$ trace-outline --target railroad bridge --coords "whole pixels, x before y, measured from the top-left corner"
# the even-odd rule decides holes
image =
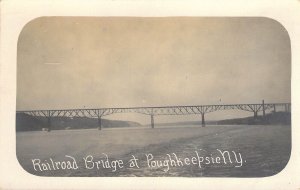
[[[201,115],[202,123],[202,127],[205,127],[205,114],[221,110],[240,110],[249,112],[253,112],[254,117],[255,119],[260,111],[264,117],[267,110],[271,110],[275,113],[277,108],[283,108],[287,112],[291,112],[291,103],[264,103],[264,99],[261,104],[235,104],[213,105],[204,105],[182,106],[173,106],[151,107],[138,107],[116,108],[110,108],[88,109],[73,109],[51,110],[37,110],[17,111],[17,113],[24,113],[32,116],[41,117],[46,117],[48,124],[48,131],[51,131],[51,118],[56,117],[81,117],[98,118],[98,129],[101,130],[102,129],[101,120],[105,116],[117,113],[137,113],[151,116],[150,117],[151,123],[151,127],[154,128],[154,116],[165,115],[186,115],[197,114]]]

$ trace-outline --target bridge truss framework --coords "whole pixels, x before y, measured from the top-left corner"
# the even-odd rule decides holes
[[[151,120],[151,127],[154,128],[154,116],[165,115],[182,115],[201,114],[202,120],[202,127],[205,127],[205,114],[221,110],[240,110],[249,112],[253,112],[255,119],[258,115],[258,112],[262,112],[264,117],[267,110],[273,110],[274,113],[278,107],[284,108],[286,112],[291,112],[291,103],[269,103],[265,104],[263,99],[262,104],[236,104],[214,105],[209,105],[187,106],[173,106],[151,107],[138,107],[116,108],[110,108],[88,109],[73,109],[51,110],[37,110],[17,111],[17,113],[24,113],[32,116],[39,117],[43,117],[47,118],[48,126],[48,131],[51,131],[51,118],[56,117],[79,117],[98,118],[98,129],[101,130],[102,126],[101,121],[102,117],[118,113],[137,113],[147,115],[149,115]]]

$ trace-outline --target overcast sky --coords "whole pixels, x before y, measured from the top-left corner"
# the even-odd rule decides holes
[[[288,35],[284,28],[274,20],[263,18],[195,18],[184,17],[154,18],[69,17],[42,17],[32,21],[25,26],[20,35],[18,43],[17,72],[17,110],[83,108],[150,106],[249,103],[260,103],[263,98],[267,102],[290,102],[290,88],[291,66],[290,43]]]

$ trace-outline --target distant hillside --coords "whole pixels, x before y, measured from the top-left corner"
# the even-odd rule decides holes
[[[155,126],[175,126],[190,125],[200,125],[198,126],[202,125],[202,124],[201,117],[199,121],[188,121],[176,122],[160,123],[155,123]],[[206,125],[216,125],[217,123],[217,121],[205,121]],[[149,125],[150,127],[150,124]]]
[[[97,118],[79,117],[75,117],[71,118],[67,117],[52,117],[51,120],[52,130],[76,129],[82,129],[97,128],[98,126],[98,122]],[[18,113],[17,115],[16,113],[16,131],[38,131],[44,129],[42,128],[47,128],[47,121],[45,117],[34,117],[27,114],[22,113]],[[104,128],[125,127],[133,127],[142,126],[139,123],[130,121],[124,121],[112,120],[102,119],[102,127]]]
[[[241,124],[251,125],[270,124],[291,124],[291,113],[287,112],[276,112],[274,113],[266,114],[265,117],[261,116],[259,116],[255,119],[254,117],[249,117],[243,118],[231,119],[221,120],[217,122],[218,125]]]
[[[286,112],[278,112],[274,113],[266,114],[265,118],[262,117],[264,116],[258,116],[255,120],[253,116],[244,118],[240,118],[230,119],[215,121],[205,121],[206,125],[258,125],[277,124],[291,124],[291,114]],[[161,123],[155,123],[155,126],[174,126],[191,125],[195,125],[202,126],[201,117],[199,121],[185,121],[181,122]]]

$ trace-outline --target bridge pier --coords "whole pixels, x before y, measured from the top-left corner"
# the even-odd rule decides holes
[[[154,115],[150,115],[151,117],[151,128],[154,128]]]
[[[204,115],[206,114],[202,113],[201,112],[202,118],[202,127],[205,127],[205,119]]]
[[[273,108],[274,108],[273,112],[276,113],[276,107],[274,103]]]
[[[102,129],[102,125],[101,120],[102,122],[101,117],[98,116],[98,130],[101,130]]]
[[[256,111],[254,111],[254,118],[257,118],[258,114],[258,112]]]
[[[262,100],[262,104],[263,112],[263,118],[265,118],[265,107],[264,100]]]
[[[46,131],[50,132],[51,130],[51,117],[49,117],[51,116],[47,117],[47,124],[48,130]]]

